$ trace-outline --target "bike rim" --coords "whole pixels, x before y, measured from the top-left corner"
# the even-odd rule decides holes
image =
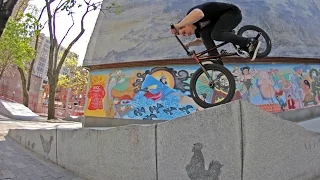
[[[195,86],[193,90],[192,94],[196,99],[203,101],[199,104],[205,104],[205,106],[212,106],[226,102],[230,98],[227,96],[231,93],[232,87],[230,87],[231,81],[230,83],[226,75],[221,70],[213,69],[207,69],[207,71],[212,78],[211,82],[207,77],[204,72],[198,74],[195,78]],[[212,83],[214,83],[214,87],[212,87]]]

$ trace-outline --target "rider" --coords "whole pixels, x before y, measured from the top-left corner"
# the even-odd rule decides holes
[[[215,45],[214,40],[218,41],[229,42],[239,45],[241,50],[245,51],[249,54],[252,61],[255,60],[258,50],[260,46],[260,42],[252,38],[247,38],[237,35],[231,31],[241,22],[242,18],[241,10],[236,6],[232,4],[217,2],[206,2],[192,8],[187,12],[187,16],[182,19],[181,21],[174,25],[175,29],[171,29],[171,33],[177,35],[189,36],[195,34],[196,39],[190,42],[185,44],[186,48],[189,48],[189,46],[198,46],[203,43],[207,49],[213,48]],[[220,55],[217,50],[209,52],[210,56]],[[220,58],[216,62],[223,65],[223,64]]]

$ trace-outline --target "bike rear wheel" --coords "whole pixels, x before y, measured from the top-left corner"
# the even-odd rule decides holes
[[[216,106],[230,102],[233,98],[235,93],[235,81],[234,77],[230,71],[225,67],[218,64],[205,64],[204,67],[211,77],[212,81],[210,84],[210,79],[206,76],[204,71],[200,68],[194,73],[191,79],[190,84],[190,90],[191,96],[196,103],[200,106],[204,108],[212,107]]]
[[[260,58],[265,57],[271,52],[272,46],[271,40],[267,33],[262,29],[256,26],[252,25],[246,25],[242,27],[241,27],[237,33],[238,35],[249,38],[253,38],[256,37],[260,32],[260,36],[258,39],[261,43],[260,49],[259,50],[257,54],[257,58]]]

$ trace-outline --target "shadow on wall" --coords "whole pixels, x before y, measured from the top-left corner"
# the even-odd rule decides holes
[[[119,69],[92,71],[90,77],[88,96],[85,108],[85,116],[116,118],[146,120],[169,120],[202,110],[193,100],[190,96],[189,85],[192,74],[199,67],[196,65],[188,65],[184,66],[154,67]],[[237,89],[233,100],[241,99],[246,100],[269,112],[280,112],[310,107],[320,105],[320,65],[294,64],[283,64],[279,65],[261,64],[231,64],[226,66],[233,74],[236,81],[236,85]],[[220,100],[224,95],[224,91],[225,87],[217,87],[212,93],[208,93],[210,89],[203,80],[196,84],[200,94],[203,92],[203,98]]]

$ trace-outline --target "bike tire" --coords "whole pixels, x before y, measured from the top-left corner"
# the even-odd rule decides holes
[[[270,38],[268,34],[262,29],[256,26],[252,25],[244,25],[246,26],[242,26],[237,33],[237,35],[243,36],[243,33],[248,30],[252,30],[254,31],[261,32],[261,34],[265,40],[266,42],[266,49],[265,51],[260,53],[259,51],[256,58],[260,58],[268,56],[271,51],[272,47],[272,43]]]
[[[202,68],[197,69],[191,78],[190,83],[190,92],[191,96],[196,103],[200,106],[204,108],[207,108],[216,106],[230,102],[233,98],[235,93],[236,87],[235,83],[235,79],[231,72],[225,67],[219,64],[205,64],[204,67],[206,71],[210,70],[215,71],[219,71],[224,74],[227,78],[229,82],[229,89],[230,89],[227,95],[222,101],[212,104],[205,102],[202,100],[201,100],[196,91],[196,83],[201,74],[204,73],[202,69]]]

